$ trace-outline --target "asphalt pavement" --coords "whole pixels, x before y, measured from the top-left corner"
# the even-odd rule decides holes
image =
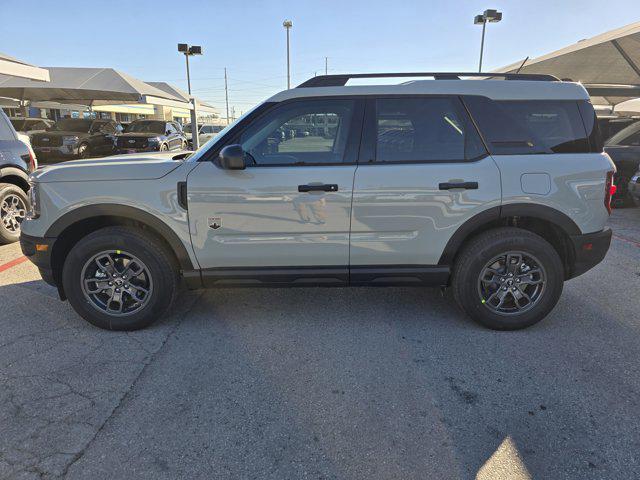
[[[475,325],[460,312],[451,298],[434,289],[401,288],[301,289],[239,289],[184,292],[171,315],[147,330],[129,333],[105,332],[86,323],[42,281],[31,263],[22,261],[18,245],[0,246],[0,478],[23,479],[461,479],[640,479],[640,209],[615,210],[611,222],[615,236],[606,261],[583,276],[567,282],[560,303],[542,323],[520,332],[493,332]]]

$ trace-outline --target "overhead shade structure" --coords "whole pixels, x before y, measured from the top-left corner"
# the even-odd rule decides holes
[[[562,79],[568,79],[585,84],[587,88],[631,86],[640,88],[640,21],[635,23],[589,38],[537,58],[522,60],[496,70],[501,73],[527,73],[550,74]],[[612,105],[628,99],[628,95],[636,95],[637,89],[624,91],[619,89],[610,91],[600,90],[596,96]]]
[[[181,98],[183,102],[190,103],[190,99],[188,93],[168,83],[164,82],[146,82],[155,88],[157,88],[177,97]],[[214,107],[207,103],[200,100],[196,98],[198,110],[215,115],[217,113]]]
[[[41,82],[47,82],[51,79],[47,69],[37,67],[2,53],[0,53],[0,74],[9,76],[29,79]]]
[[[162,99],[174,101],[182,101],[181,99],[169,93],[154,87],[142,81],[111,68],[83,68],[49,67],[50,81],[46,83],[0,75],[0,97],[6,97],[34,102],[39,101],[48,101],[88,105],[102,105],[111,103],[140,102],[146,103],[147,97],[156,97]]]

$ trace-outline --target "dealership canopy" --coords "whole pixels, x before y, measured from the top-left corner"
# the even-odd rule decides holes
[[[24,78],[30,79],[42,82],[48,82],[50,78],[48,70],[34,66],[0,52],[0,74],[6,76]]]
[[[182,99],[128,75],[110,68],[81,68],[54,67],[48,68],[50,75],[50,81],[46,83],[0,75],[0,97],[6,97],[31,101],[52,101],[57,102],[90,105],[103,105],[113,103],[135,102],[154,103],[154,99],[159,99],[183,102]]]
[[[592,96],[593,103],[613,105],[633,97],[640,97],[640,21],[632,24],[589,38],[537,58],[522,60],[494,71],[506,73],[533,73],[550,74],[562,79],[569,79],[583,83]]]

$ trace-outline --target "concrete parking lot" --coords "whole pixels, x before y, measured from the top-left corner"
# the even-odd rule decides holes
[[[130,333],[103,332],[82,321],[42,280],[30,262],[21,262],[18,245],[0,247],[0,369],[0,478],[137,479],[212,478],[325,479],[628,479],[640,477],[640,215],[639,209],[617,210],[610,221],[616,235],[605,263],[567,284],[559,305],[544,322],[521,332],[493,332],[474,325],[439,290],[400,288],[222,290],[184,293],[171,316],[145,331]]]

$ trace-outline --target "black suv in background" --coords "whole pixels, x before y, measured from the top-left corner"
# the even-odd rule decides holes
[[[636,121],[614,135],[605,142],[605,150],[609,155],[616,166],[615,183],[618,189],[612,200],[616,206],[633,206],[634,202],[628,187],[632,178],[640,168],[640,122]]]
[[[29,189],[28,175],[36,169],[36,162],[27,145],[19,139],[15,130],[6,115],[0,109],[0,244],[12,243],[18,240],[20,232],[20,224],[25,218],[28,205],[27,193]]]
[[[49,129],[45,132],[37,133],[31,136],[32,146],[41,164],[54,163],[65,159],[95,157],[113,154],[115,147],[115,137],[117,133],[117,125],[113,120],[65,118],[59,120]]]
[[[159,120],[135,120],[127,126],[122,134],[117,137],[117,149],[118,153],[131,153],[151,151],[185,150],[187,147],[187,139],[181,128],[176,122]]]

